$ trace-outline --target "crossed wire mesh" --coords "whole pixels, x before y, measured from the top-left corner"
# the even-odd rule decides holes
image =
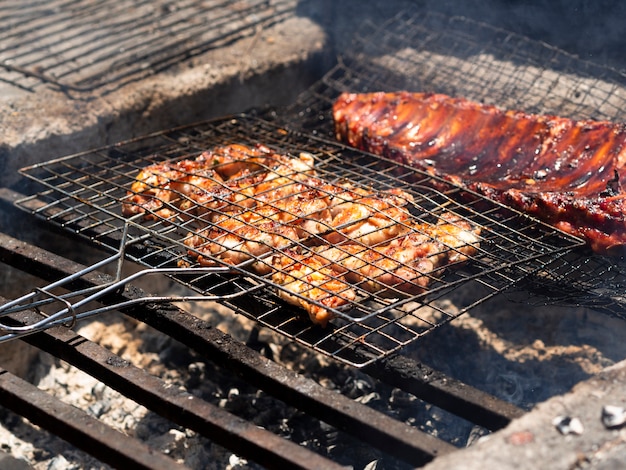
[[[236,39],[256,34],[260,28],[282,21],[296,5],[292,0],[268,0],[210,1],[188,0],[173,2],[168,1],[122,0],[114,2],[83,0],[59,0],[48,2],[30,0],[18,2],[3,2],[0,6],[2,21],[0,28],[0,69],[4,70],[1,79],[27,89],[32,89],[42,82],[55,84],[65,89],[83,92],[110,84],[120,85],[129,80],[136,80],[158,72],[213,48],[221,47]]]
[[[231,296],[223,302],[264,325],[316,350],[356,366],[362,366],[388,355],[518,282],[579,245],[578,241],[522,215],[412,169],[376,158],[317,137],[289,130],[259,117],[241,115],[159,133],[131,141],[25,168],[23,174],[48,188],[18,204],[46,219],[112,250],[118,249],[121,231],[129,223],[129,239],[141,239],[125,248],[127,257],[142,265],[157,268],[199,265],[194,246],[185,245],[191,233],[197,234],[212,223],[190,211],[170,218],[134,216],[130,220],[122,215],[122,207],[128,200],[128,191],[140,171],[151,165],[197,158],[204,151],[220,145],[241,144],[253,147],[260,141],[274,150],[296,158],[304,151],[314,157],[316,175],[332,184],[350,184],[380,194],[393,188],[409,193],[413,199],[408,210],[416,222],[434,224],[441,221],[444,213],[453,213],[481,229],[478,243],[466,262],[453,264],[441,274],[422,273],[431,277],[425,291],[404,295],[392,288],[391,295],[365,289],[365,283],[377,283],[378,277],[355,282],[356,297],[336,308],[306,297],[307,302],[329,309],[334,318],[326,328],[312,324],[303,311],[281,300],[277,293],[294,293],[272,277],[276,270],[266,273],[252,269],[252,263],[269,263],[268,258],[291,248],[306,250],[326,242],[322,234],[299,240],[280,251],[271,249],[235,265],[224,263],[219,254],[232,248],[225,246],[210,260],[214,264],[231,268],[229,273],[178,274],[172,277],[195,291]],[[295,296],[314,288],[325,288],[312,282]],[[453,292],[458,301],[453,308],[446,300]],[[298,181],[299,174],[295,172],[289,176]],[[221,239],[206,239],[213,244]]]
[[[624,121],[626,75],[622,72],[584,60],[542,42],[463,17],[452,17],[432,12],[413,13],[404,11],[387,21],[377,24],[367,21],[356,32],[350,51],[341,56],[337,64],[286,109],[285,119],[311,131],[331,135],[332,123],[329,111],[333,102],[341,92],[408,91],[441,93],[531,113],[552,114],[575,119],[586,119]]]

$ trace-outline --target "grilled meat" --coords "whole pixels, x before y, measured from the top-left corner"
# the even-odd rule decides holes
[[[342,94],[333,105],[336,137],[354,147],[398,161],[441,177],[536,217],[566,232],[584,239],[596,253],[623,254],[626,241],[626,125],[607,122],[577,121],[553,116],[528,114],[517,111],[503,111],[498,108],[440,94],[399,92],[393,93]]]
[[[185,243],[204,265],[212,265],[218,261],[236,265],[263,255],[270,251],[283,249],[297,241],[318,235],[320,241],[325,240],[336,242],[347,240],[357,241],[366,245],[379,243],[408,230],[402,222],[407,220],[411,214],[405,208],[390,204],[394,202],[406,204],[411,198],[407,193],[395,191],[379,193],[380,198],[375,198],[368,193],[364,197],[357,191],[325,183],[320,189],[303,188],[302,192],[284,197],[283,185],[274,192],[268,192],[264,186],[262,198],[253,197],[257,205],[250,209],[215,213],[210,219],[211,224],[186,239]],[[256,270],[266,275],[269,268],[261,261],[254,266]],[[300,185],[291,183],[291,188]],[[256,187],[251,193],[256,194]],[[269,195],[274,194],[275,199]]]
[[[190,255],[194,256],[201,264],[211,266],[215,265],[218,258],[223,263],[238,265],[250,259],[259,257],[271,251],[284,249],[293,244],[300,238],[296,227],[273,220],[271,216],[263,216],[253,211],[248,211],[232,217],[227,217],[216,224],[212,224],[197,233],[191,233],[184,242],[190,249]],[[256,270],[265,274],[267,269],[263,263],[259,263]]]
[[[405,235],[373,247],[368,247],[352,242],[338,245],[316,247],[315,252],[331,262],[335,270],[342,273],[347,280],[370,292],[382,292],[395,296],[402,292],[409,294],[418,294],[424,291],[430,282],[441,274],[443,268],[462,262],[477,252],[480,231],[468,223],[447,213],[438,224],[413,223]]]
[[[177,215],[198,216],[208,212],[221,211],[245,210],[257,204],[253,197],[263,199],[266,191],[277,196],[299,191],[298,182],[308,180],[314,173],[312,155],[303,152],[298,159],[273,152],[267,147],[260,145],[253,147],[234,144],[218,147],[202,153],[194,160],[187,159],[174,162],[167,162],[151,165],[140,171],[127,195],[122,208],[123,214],[127,216],[143,214],[146,219],[168,219]]]
[[[184,239],[189,255],[205,266],[220,264],[241,265],[250,261],[248,268],[271,279],[279,288],[278,295],[287,302],[305,309],[314,323],[325,325],[333,315],[332,310],[353,302],[359,290],[396,296],[423,292],[427,285],[449,265],[461,262],[477,251],[480,231],[456,216],[444,214],[439,224],[418,223],[407,208],[414,202],[410,194],[399,189],[376,191],[359,187],[349,182],[331,183],[320,178],[314,169],[312,156],[305,153],[296,158],[274,153],[262,145],[252,148],[235,145],[219,147],[201,154],[195,159],[152,165],[140,171],[124,202],[123,213],[129,216],[141,214],[147,219],[193,218],[197,229]]]
[[[384,243],[371,247],[351,241],[337,245],[322,245],[309,249],[291,249],[272,257],[270,263],[273,269],[272,280],[286,289],[278,295],[291,304],[304,307],[314,323],[325,325],[332,316],[327,307],[338,308],[353,301],[357,295],[353,286],[365,291],[395,297],[407,294],[414,295],[423,293],[431,282],[442,274],[443,269],[466,260],[478,251],[480,230],[454,215],[446,212],[438,224],[412,223],[411,229],[406,235],[388,240]],[[322,306],[311,304],[309,300],[320,302]]]

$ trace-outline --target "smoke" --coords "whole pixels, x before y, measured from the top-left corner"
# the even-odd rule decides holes
[[[479,21],[547,43],[584,59],[588,59],[601,64],[612,66],[620,70],[626,68],[626,59],[622,53],[624,44],[623,27],[626,16],[626,3],[615,0],[608,0],[592,2],[584,0],[545,0],[541,1],[525,0],[472,0],[468,1],[454,0],[425,0],[424,11],[437,11],[454,16],[463,16]]]

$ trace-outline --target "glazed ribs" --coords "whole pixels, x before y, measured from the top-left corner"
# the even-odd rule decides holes
[[[354,147],[401,162],[441,177],[533,216],[577,237],[583,238],[595,252],[605,254],[623,254],[626,243],[626,125],[602,121],[576,121],[556,116],[528,114],[520,111],[504,111],[499,108],[441,94],[400,92],[390,93],[379,92],[362,94],[343,93],[333,105],[336,138]]]

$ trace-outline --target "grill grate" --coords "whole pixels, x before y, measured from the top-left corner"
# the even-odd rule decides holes
[[[331,105],[341,92],[399,91],[436,92],[532,113],[551,114],[576,119],[624,121],[626,75],[622,72],[583,60],[547,44],[462,17],[451,17],[431,12],[414,14],[405,11],[379,26],[367,21],[356,34],[351,54],[340,59],[339,63],[299,97],[285,112],[285,121],[318,135],[334,138]],[[604,257],[590,254],[585,250],[577,251],[548,265],[534,278],[530,277],[517,297],[530,302],[586,306],[622,318],[626,317],[626,300],[622,294],[626,281],[626,262],[624,257]]]
[[[123,230],[128,221],[121,213],[127,192],[140,170],[155,163],[191,158],[214,146],[234,143],[250,145],[259,142],[292,155],[307,151],[315,158],[315,170],[328,182],[351,181],[360,186],[382,191],[395,187],[407,192],[415,198],[409,209],[416,219],[436,222],[444,212],[451,212],[482,228],[479,247],[466,263],[447,270],[444,275],[432,280],[425,293],[402,297],[396,292],[390,297],[355,286],[357,297],[343,308],[327,308],[336,317],[326,329],[315,325],[274,295],[286,289],[269,275],[250,270],[247,261],[232,267],[233,274],[214,273],[197,276],[175,276],[177,281],[194,290],[213,295],[230,295],[224,303],[264,325],[316,350],[355,366],[363,366],[390,354],[487,299],[507,289],[581,243],[544,225],[422,173],[402,166],[390,167],[388,162],[313,136],[294,132],[257,117],[241,115],[158,133],[139,139],[25,168],[23,174],[49,187],[36,195],[38,215],[114,251],[118,249]],[[184,243],[190,230],[198,230],[194,217],[181,219],[132,220],[129,235],[131,242],[124,253],[134,261],[153,268],[169,268],[180,264],[196,266]],[[33,211],[33,199],[25,199],[18,205]],[[446,300],[452,293],[459,300],[454,310]],[[254,290],[254,298],[248,295],[234,296],[237,290],[245,293]],[[306,242],[295,242],[299,248],[309,248]],[[264,261],[262,257],[253,256],[252,261]],[[310,299],[311,304],[325,305]]]
[[[457,96],[510,109],[519,109],[530,113],[553,114],[574,119],[615,120],[624,121],[626,75],[622,72],[584,60],[542,42],[463,17],[452,17],[432,12],[411,13],[404,11],[384,23],[376,24],[366,21],[356,33],[350,52],[339,59],[339,63],[308,90],[287,110],[288,120],[316,132],[331,133],[330,110],[332,103],[341,92],[401,91],[434,92]]]
[[[0,26],[0,67],[6,71],[6,80],[24,88],[33,88],[39,80],[75,91],[89,91],[108,84],[121,84],[126,80],[143,78],[213,48],[225,45],[235,39],[255,34],[258,28],[281,21],[293,7],[293,2],[278,0],[208,1],[188,0],[175,2],[122,0],[114,3],[83,0],[49,2],[31,1],[1,7],[4,26]]]

